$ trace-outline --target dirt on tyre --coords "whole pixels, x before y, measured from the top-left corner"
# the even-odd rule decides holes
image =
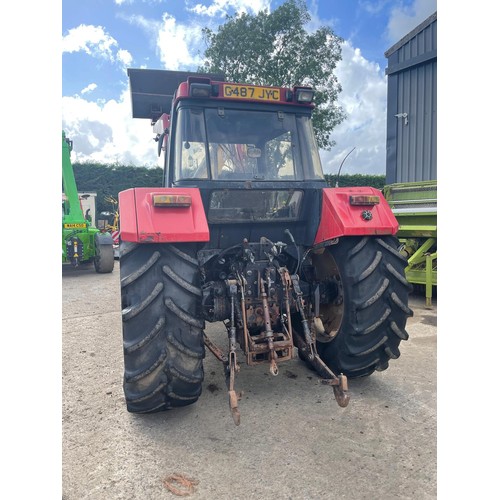
[[[128,412],[137,413],[150,413],[188,405],[196,402],[201,393],[204,375],[203,360],[205,353],[203,338],[204,322],[202,318],[200,277],[194,244],[140,244],[120,242],[120,268],[124,362],[124,377],[123,384]]]
[[[342,373],[349,378],[368,376],[376,370],[380,371],[387,368],[390,359],[397,359],[400,355],[399,346],[401,341],[409,338],[405,329],[406,319],[414,314],[408,306],[408,298],[412,287],[406,279],[404,270],[407,264],[406,260],[398,251],[398,240],[391,236],[366,236],[364,237],[344,237],[336,244],[328,247],[316,260],[317,265],[324,278],[334,283],[337,290],[336,299],[322,310],[332,332],[333,339],[323,338],[317,344],[318,353],[325,363],[337,374]]]

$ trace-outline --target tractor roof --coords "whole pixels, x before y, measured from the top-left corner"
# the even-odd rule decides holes
[[[170,113],[173,96],[181,83],[187,81],[188,77],[193,76],[199,77],[204,76],[216,81],[225,81],[225,76],[222,74],[205,74],[190,72],[158,70],[144,69],[135,69],[129,68],[127,71],[129,78],[132,103],[132,110],[133,118],[147,118],[155,121],[164,113]]]

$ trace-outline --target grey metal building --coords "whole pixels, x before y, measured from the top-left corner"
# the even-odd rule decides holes
[[[437,180],[437,11],[385,52],[388,63],[386,74],[388,78],[387,123],[386,184],[394,183]]]

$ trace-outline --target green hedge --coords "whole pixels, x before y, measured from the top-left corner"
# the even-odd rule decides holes
[[[117,199],[119,192],[133,187],[161,187],[163,184],[163,169],[159,167],[153,168],[139,167],[93,163],[74,163],[73,168],[78,191],[94,192],[97,194],[96,203],[96,214],[105,211],[111,211],[114,206],[105,200],[110,196]]]
[[[373,187],[377,189],[382,190],[385,185],[386,179],[386,175],[368,175],[355,174],[351,175],[340,175],[338,179],[338,187],[363,186],[368,186]],[[325,174],[325,178],[328,184],[333,187],[335,186],[337,179],[336,175],[329,174]]]
[[[97,196],[96,201],[96,214],[114,209],[112,205],[105,198],[110,196],[117,199],[119,192],[134,187],[161,187],[163,183],[163,169],[159,167],[153,168],[127,166],[116,164],[84,163],[74,163],[73,167],[78,191],[96,192]],[[354,175],[341,175],[338,180],[339,187],[356,186],[370,186],[382,190],[385,184],[385,175],[366,175],[356,174]],[[334,187],[337,179],[337,175],[326,174],[325,178],[329,186]]]

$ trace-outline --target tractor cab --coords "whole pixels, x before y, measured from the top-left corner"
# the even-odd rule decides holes
[[[185,181],[200,180],[249,181],[301,181],[307,179],[323,179],[319,157],[314,139],[310,117],[306,114],[279,111],[275,109],[267,111],[253,111],[251,104],[242,109],[241,103],[237,108],[225,106],[199,108],[188,104],[180,106],[175,123],[174,152],[169,164],[170,168],[169,182],[173,185],[180,185]]]
[[[158,144],[158,154],[165,150],[165,186],[202,186],[204,181],[239,181],[270,182],[316,180],[325,183],[311,121],[314,91],[307,87],[296,87],[292,89],[225,83],[223,75],[200,75],[195,73],[133,69],[129,69],[133,114],[133,118],[147,118],[151,120]]]

